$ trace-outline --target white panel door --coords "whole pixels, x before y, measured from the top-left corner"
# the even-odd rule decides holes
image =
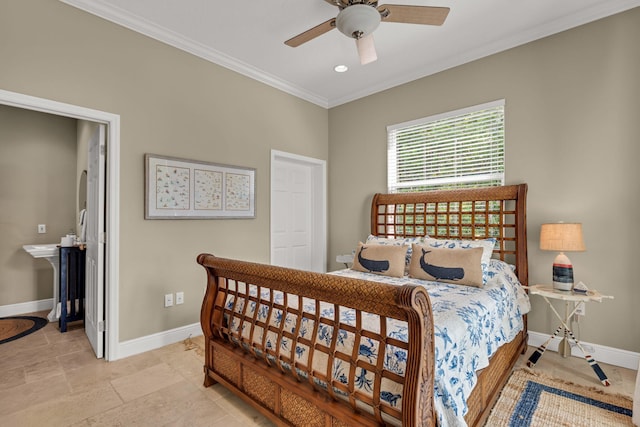
[[[271,150],[271,245],[271,264],[276,265],[318,272],[326,272],[326,161],[273,150]]]
[[[310,167],[307,165],[278,161],[272,171],[272,227],[271,234],[272,264],[281,266],[307,270],[312,268],[312,221],[311,174]]]
[[[85,218],[86,224],[86,277],[85,332],[97,357],[102,358],[104,354],[104,252],[105,172],[105,125],[99,125],[90,138],[88,152],[87,191],[87,209]]]

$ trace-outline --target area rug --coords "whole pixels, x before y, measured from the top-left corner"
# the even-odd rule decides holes
[[[515,370],[504,388],[486,423],[486,427],[502,426],[517,427],[541,427],[560,426],[583,427],[608,426],[632,426],[632,400],[624,396],[607,394],[597,387],[589,388],[550,378],[527,369]]]
[[[8,317],[0,318],[0,344],[12,341],[25,336],[38,330],[45,326],[48,322],[48,320],[43,318],[30,316],[14,316]]]

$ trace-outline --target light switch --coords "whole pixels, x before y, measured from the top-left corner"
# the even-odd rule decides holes
[[[174,302],[173,295],[172,293],[170,294],[165,294],[164,297],[164,306],[167,307],[173,306]]]

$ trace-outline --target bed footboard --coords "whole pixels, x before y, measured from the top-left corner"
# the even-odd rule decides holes
[[[201,313],[201,323],[205,339],[205,387],[220,382],[278,425],[331,426],[377,425],[436,426],[433,404],[433,374],[434,360],[432,315],[428,296],[424,288],[407,285],[400,287],[348,278],[220,258],[202,253],[196,260],[207,270],[208,282]],[[407,336],[399,337],[392,326],[406,325]]]

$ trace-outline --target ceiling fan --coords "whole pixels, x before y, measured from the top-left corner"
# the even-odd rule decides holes
[[[372,33],[377,28],[381,21],[388,22],[408,23],[439,26],[443,24],[448,14],[450,9],[446,7],[419,6],[386,4],[378,6],[378,1],[358,0],[325,0],[326,2],[338,7],[340,10],[337,16],[322,23],[286,41],[285,44],[292,47],[296,47],[317,37],[335,28],[347,36],[355,39],[360,61],[363,65],[372,62],[377,59]]]

